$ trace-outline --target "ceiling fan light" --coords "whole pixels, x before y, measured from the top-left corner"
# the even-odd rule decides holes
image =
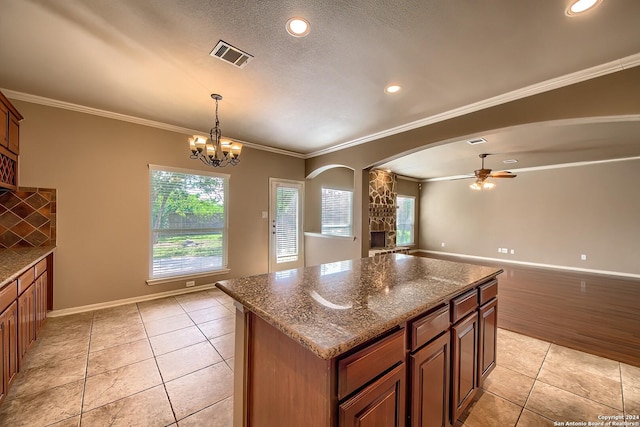
[[[481,190],[482,188],[482,186],[477,182],[475,182],[469,186],[471,189],[476,190]]]
[[[491,182],[485,182],[482,184],[482,188],[485,189],[493,189],[495,186],[495,184]]]

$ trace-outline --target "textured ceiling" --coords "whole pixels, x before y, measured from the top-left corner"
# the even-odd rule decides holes
[[[566,0],[530,2],[507,0],[429,0],[381,2],[366,0],[339,1],[281,0],[246,1],[176,0],[2,0],[0,19],[0,88],[207,132],[213,121],[212,92],[221,93],[220,116],[224,136],[257,144],[309,154],[518,89],[632,55],[640,52],[640,0],[604,0],[598,8],[584,16],[566,17]],[[209,56],[210,50],[221,39],[256,56],[243,70]],[[311,32],[306,38],[294,38],[285,33],[285,21],[298,14],[311,21]],[[382,89],[392,81],[404,86],[396,95],[386,95]]]

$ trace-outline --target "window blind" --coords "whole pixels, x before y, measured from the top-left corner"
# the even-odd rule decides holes
[[[209,174],[166,167],[150,165],[150,203],[151,247],[150,278],[160,278],[225,269],[227,265],[227,211],[228,175]]]
[[[326,188],[322,188],[321,219],[321,234],[340,236],[352,236],[352,206],[353,192],[349,191]]]
[[[276,190],[276,225],[277,229],[276,238],[276,263],[297,261],[299,253],[298,228],[298,201],[299,193],[296,187],[278,186]]]

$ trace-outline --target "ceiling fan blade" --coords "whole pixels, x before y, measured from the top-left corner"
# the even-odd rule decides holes
[[[474,175],[467,175],[465,176],[461,176],[449,179],[449,181],[458,180],[474,178],[476,178],[476,176]]]
[[[492,178],[515,178],[517,175],[510,172],[502,171],[504,172],[496,172],[489,175]]]

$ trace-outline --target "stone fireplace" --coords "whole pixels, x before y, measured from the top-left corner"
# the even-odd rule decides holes
[[[369,217],[370,247],[396,248],[396,215],[397,195],[396,188],[397,180],[395,175],[386,171],[374,170],[369,172]]]

